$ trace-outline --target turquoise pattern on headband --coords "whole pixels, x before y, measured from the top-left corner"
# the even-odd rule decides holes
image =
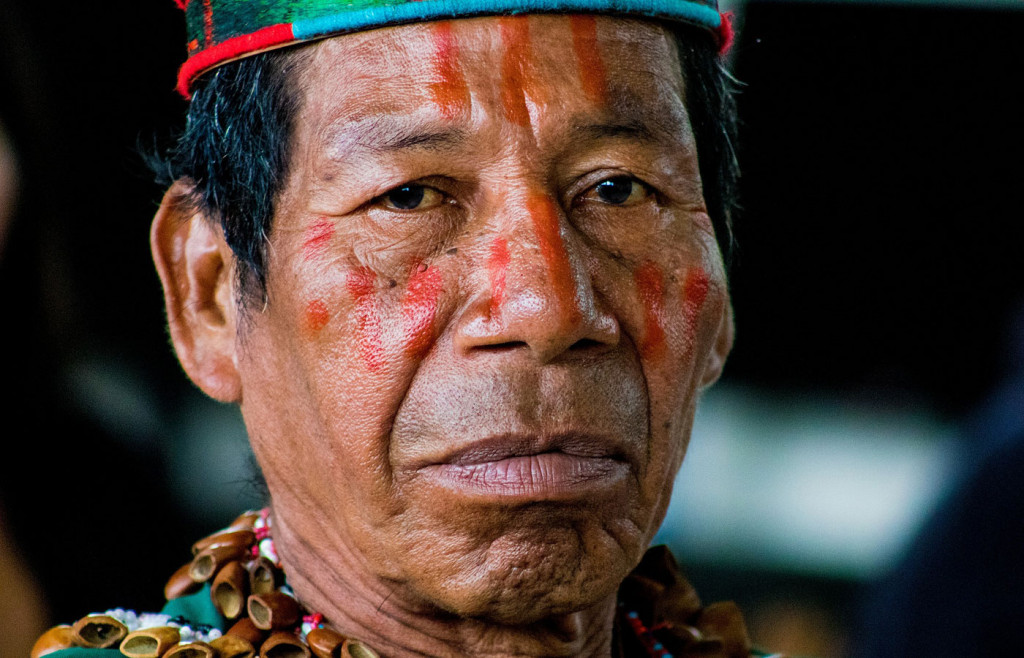
[[[189,56],[179,74],[179,90],[188,97],[190,84],[196,77],[220,64],[254,53],[338,34],[387,26],[435,20],[490,15],[508,15],[530,13],[596,13],[654,18],[688,23],[712,31],[723,44],[729,35],[717,8],[717,0],[174,0],[185,11]]]
[[[592,12],[666,18],[686,21],[716,30],[721,19],[717,10],[702,2],[681,2],[677,0],[513,0],[422,0],[402,4],[378,2],[367,2],[368,6],[359,12],[336,13],[293,21],[293,33],[297,39],[308,39],[334,33],[371,28],[381,25],[414,22],[426,20],[486,15],[491,14]]]

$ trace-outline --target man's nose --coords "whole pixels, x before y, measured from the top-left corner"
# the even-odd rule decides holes
[[[567,352],[606,348],[619,344],[620,326],[596,294],[587,265],[587,248],[573,230],[555,200],[545,195],[534,195],[505,209],[504,220],[498,223],[499,231],[487,247],[486,266],[478,280],[486,280],[458,325],[456,346],[465,351],[489,349],[528,349],[539,363],[549,363]]]

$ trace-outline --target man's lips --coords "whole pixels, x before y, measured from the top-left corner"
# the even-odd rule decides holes
[[[564,434],[551,437],[512,435],[489,437],[448,453],[441,459],[421,466],[418,473],[433,483],[461,496],[506,502],[549,500],[573,500],[613,489],[627,477],[630,467],[626,454],[613,440],[591,435]]]

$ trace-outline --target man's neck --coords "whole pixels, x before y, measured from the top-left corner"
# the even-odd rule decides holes
[[[359,640],[389,658],[412,656],[610,656],[616,603],[615,595],[585,610],[547,618],[532,624],[513,626],[460,617],[413,599],[402,585],[374,577],[359,558],[342,547],[328,551],[320,541],[297,537],[282,519],[274,518],[274,544],[286,570],[288,583],[307,610],[318,612],[339,632]]]

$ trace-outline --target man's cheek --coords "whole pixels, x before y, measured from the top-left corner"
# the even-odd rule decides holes
[[[707,300],[712,287],[709,274],[702,265],[695,264],[674,272],[669,277],[656,262],[647,261],[634,270],[635,293],[639,308],[638,334],[635,338],[640,358],[657,371],[668,368],[677,377],[692,370],[701,354],[696,354],[704,328],[710,321],[706,322]]]
[[[342,274],[340,284],[323,286],[332,290],[331,294],[322,295],[312,294],[306,300],[302,319],[303,333],[311,342],[338,341],[349,342],[357,353],[360,365],[371,374],[380,375],[402,369],[402,361],[418,361],[430,350],[436,340],[438,307],[443,288],[443,274],[439,268],[420,263],[406,272],[404,290],[395,290],[399,285],[394,278],[385,277],[365,266],[348,269]],[[326,332],[333,325],[334,333]]]
[[[408,285],[402,300],[402,334],[401,339],[403,352],[409,357],[417,361],[427,353],[436,341],[436,319],[443,283],[443,278],[438,267],[431,267],[420,263],[410,277]]]

